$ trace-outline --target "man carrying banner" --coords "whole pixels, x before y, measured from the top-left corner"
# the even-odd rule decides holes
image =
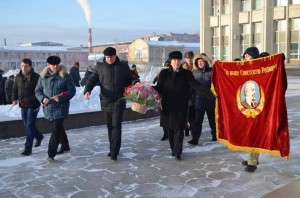
[[[284,54],[279,54],[271,55],[260,59],[259,50],[255,47],[248,47],[243,55],[244,61],[232,62],[215,61],[212,77],[212,90],[217,97],[216,106],[216,121],[218,141],[232,150],[250,152],[248,160],[241,163],[246,166],[245,171],[250,172],[255,172],[257,168],[259,158],[259,154],[268,154],[289,158],[289,137],[285,92],[287,88],[287,81],[284,64]]]
[[[254,152],[251,152],[249,155],[247,160],[242,162],[242,164],[246,166],[245,171],[250,172],[254,172],[257,168],[258,163],[259,165],[259,154]],[[245,61],[250,61],[248,60],[259,58],[259,50],[255,47],[250,47],[246,49],[243,55],[244,62]],[[250,82],[246,84],[244,89],[245,93],[245,101],[242,102],[242,104],[246,104],[250,107],[248,108],[253,108],[254,106],[254,102],[250,102],[250,105],[248,101],[249,101],[248,97],[253,94],[248,94],[251,92],[255,94],[255,91],[249,91],[251,90],[255,90],[255,87],[253,83],[251,82]],[[253,98],[252,96],[251,101]]]

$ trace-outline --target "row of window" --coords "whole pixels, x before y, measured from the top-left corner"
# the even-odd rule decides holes
[[[212,8],[211,13],[212,11],[212,16],[216,16],[220,14],[230,14],[229,4],[229,0],[213,0],[211,6]],[[264,0],[252,0],[252,7],[250,4],[250,0],[241,0],[240,3],[240,11],[244,11],[257,10],[262,9],[263,3]],[[272,2],[274,2],[274,6],[286,6],[290,4],[300,4],[300,0],[276,0]],[[222,7],[221,13],[220,12],[220,5],[221,3]]]
[[[230,31],[229,26],[221,26],[221,33],[219,27],[212,28],[212,43],[213,47],[212,50],[213,54],[212,57],[214,60],[218,60],[222,57],[222,60],[228,60],[229,56],[229,39]],[[300,55],[300,18],[290,19],[290,50],[290,59],[299,59]],[[286,52],[287,23],[287,20],[277,20],[279,21],[274,21],[275,25],[274,45],[275,53]],[[241,52],[243,52],[246,48],[250,46],[251,42],[250,41],[250,35],[251,33],[250,24],[240,24],[240,30],[241,34],[233,39],[240,39],[241,47]],[[261,43],[262,23],[258,22],[253,24],[253,45],[261,49]],[[223,56],[219,58],[220,46],[219,39],[221,34],[222,36],[222,52]]]
[[[59,56],[62,58],[70,58],[81,57],[85,57],[88,55],[85,53],[55,53],[33,52],[3,52],[1,53],[0,54],[0,58],[21,58],[19,57],[26,58],[46,58],[53,55]]]

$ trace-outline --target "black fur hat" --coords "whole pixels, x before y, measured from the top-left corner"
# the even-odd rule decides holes
[[[248,47],[245,51],[243,55],[243,58],[245,58],[245,54],[247,54],[251,56],[252,56],[253,59],[256,59],[260,57],[259,51],[257,47]]]
[[[57,56],[51,56],[47,58],[47,63],[53,65],[59,65],[61,61],[61,59]]]
[[[182,60],[182,53],[179,51],[173,51],[169,53],[169,60],[174,59],[178,59]]]
[[[116,55],[116,49],[112,47],[108,47],[103,51],[105,52],[103,52],[105,56],[111,56]]]

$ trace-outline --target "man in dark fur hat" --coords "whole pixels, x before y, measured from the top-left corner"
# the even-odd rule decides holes
[[[96,85],[100,82],[101,91],[100,96],[101,108],[105,115],[106,121],[107,122],[108,136],[110,147],[110,152],[106,155],[112,159],[110,160],[116,161],[120,150],[121,145],[122,125],[121,127],[123,113],[125,109],[126,105],[126,101],[123,97],[125,87],[129,86],[140,80],[134,79],[129,67],[128,64],[120,60],[116,53],[115,48],[111,47],[107,47],[104,51],[104,57],[103,62],[97,64],[95,70],[88,79],[85,88],[84,93],[84,97],[89,100],[91,92]]]

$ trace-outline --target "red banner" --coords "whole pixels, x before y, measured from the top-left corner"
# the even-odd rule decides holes
[[[212,77],[212,90],[217,97],[216,106],[216,121],[218,141],[225,145],[232,150],[261,153],[268,153],[274,156],[289,157],[289,135],[287,113],[285,97],[285,92],[287,88],[287,80],[283,58],[283,54],[278,54],[249,61],[229,62],[216,61],[214,65]]]

